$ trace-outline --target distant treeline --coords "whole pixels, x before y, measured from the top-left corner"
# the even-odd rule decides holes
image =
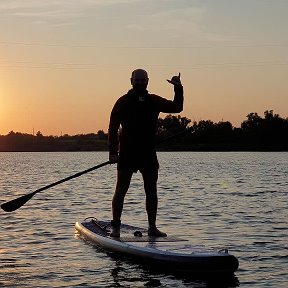
[[[202,120],[198,122],[193,122],[189,119],[185,117],[168,115],[163,119],[159,117],[157,136],[158,150],[163,151],[288,151],[288,119],[281,118],[278,114],[274,114],[272,110],[266,110],[263,118],[256,113],[251,113],[247,115],[247,119],[242,122],[240,128],[236,128],[228,121],[223,121],[216,123],[210,120]],[[97,133],[85,134],[70,136],[66,134],[62,136],[45,136],[39,131],[34,135],[21,133],[12,131],[5,135],[0,135],[0,151],[108,151],[108,135],[103,130],[99,130]]]

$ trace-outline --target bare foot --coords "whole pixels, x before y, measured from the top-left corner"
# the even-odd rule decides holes
[[[156,228],[149,228],[148,231],[148,236],[159,237],[167,237],[167,234],[163,232],[162,232],[155,227]]]

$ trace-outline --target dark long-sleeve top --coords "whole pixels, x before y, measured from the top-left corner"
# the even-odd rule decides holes
[[[138,95],[133,89],[129,90],[127,94],[119,98],[113,108],[110,117],[110,121],[108,134],[109,140],[109,150],[110,154],[117,154],[118,152],[123,155],[141,155],[144,157],[155,150],[155,136],[157,128],[157,122],[160,112],[169,113],[180,113],[183,109],[183,85],[174,85],[174,100],[168,100],[157,95],[149,94],[147,90],[144,95]],[[121,125],[120,134],[118,139],[118,132]]]

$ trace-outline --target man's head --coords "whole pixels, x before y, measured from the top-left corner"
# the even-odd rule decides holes
[[[147,87],[149,81],[148,74],[145,70],[141,69],[137,69],[133,71],[131,77],[131,85],[132,85],[134,90],[141,92],[141,91],[145,91]]]

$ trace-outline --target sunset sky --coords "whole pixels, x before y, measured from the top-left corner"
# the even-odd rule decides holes
[[[150,80],[148,90],[169,99],[173,99],[173,87],[165,80],[180,72],[185,92],[185,107],[181,115],[195,120],[229,121],[238,128],[249,112],[256,112],[262,117],[265,110],[272,110],[285,119],[288,115],[288,0],[282,0],[20,0],[0,0],[0,135],[6,135],[10,131],[28,133],[40,131],[45,135],[77,134],[96,133],[101,129],[107,131],[110,112],[114,102],[130,88],[130,74],[136,67],[148,70]]]

